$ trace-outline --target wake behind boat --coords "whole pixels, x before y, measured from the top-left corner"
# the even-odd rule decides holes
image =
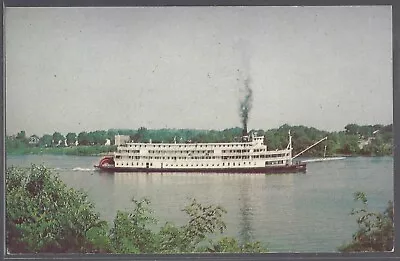
[[[347,158],[345,157],[327,157],[323,158],[319,158],[313,159],[302,160],[301,162],[305,163],[320,162],[332,161],[337,160],[342,160]]]
[[[345,157],[326,157],[326,152],[327,146],[325,145],[323,158],[319,158],[303,160],[301,162],[305,163],[322,162],[338,160],[342,160],[347,158]]]

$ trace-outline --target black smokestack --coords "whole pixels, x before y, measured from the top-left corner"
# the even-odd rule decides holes
[[[250,77],[249,77],[244,80],[245,90],[245,96],[243,100],[241,100],[240,105],[240,113],[242,125],[243,127],[242,136],[247,136],[248,134],[247,126],[249,117],[249,114],[252,107],[252,98],[253,100],[252,94],[252,90],[250,86],[251,82]]]

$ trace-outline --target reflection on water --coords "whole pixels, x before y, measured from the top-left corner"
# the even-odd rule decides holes
[[[241,243],[254,241],[263,236],[263,230],[279,232],[274,224],[271,228],[267,219],[277,222],[282,221],[286,223],[292,223],[294,206],[293,201],[294,175],[290,174],[276,175],[242,174],[182,173],[133,173],[121,172],[110,176],[114,177],[114,184],[118,189],[116,199],[146,196],[150,198],[153,206],[161,215],[160,221],[170,220],[183,225],[186,220],[180,210],[194,198],[202,202],[210,204],[219,204],[226,208],[228,213],[224,220],[228,223],[228,235],[238,236]],[[280,201],[280,207],[276,209],[276,203]],[[255,226],[263,229],[256,232]],[[129,204],[124,206],[129,209]],[[116,205],[122,202],[115,202]]]
[[[250,188],[248,180],[244,180],[241,187],[240,188],[240,196],[239,200],[240,212],[240,219],[241,217],[239,233],[240,237],[240,241],[242,244],[253,241],[254,240],[253,233],[253,229],[251,223],[252,223],[253,215],[249,192]]]
[[[356,228],[356,221],[348,214],[354,206],[352,193],[359,190],[367,193],[371,209],[383,210],[388,200],[393,199],[393,157],[375,158],[351,158],[341,161],[309,164],[307,173],[271,175],[249,174],[171,173],[109,173],[92,171],[93,162],[97,162],[99,158],[91,157],[44,156],[15,156],[6,158],[9,165],[28,166],[31,162],[36,163],[45,162],[47,166],[57,170],[61,178],[70,186],[85,190],[103,218],[112,223],[117,210],[132,210],[132,197],[139,198],[148,197],[151,201],[151,207],[159,221],[158,225],[162,226],[164,222],[171,221],[178,225],[184,225],[188,219],[181,210],[195,198],[201,203],[219,205],[223,206],[228,212],[223,218],[228,227],[225,236],[234,236],[242,243],[256,240],[267,244],[271,252],[322,252],[336,251],[336,247],[349,240]]]

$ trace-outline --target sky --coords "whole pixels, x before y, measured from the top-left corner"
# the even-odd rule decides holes
[[[329,131],[343,130],[347,123],[368,124],[389,124],[393,122],[392,48],[392,27],[391,6],[335,7],[290,7],[137,7],[105,8],[5,8],[6,101],[6,134],[11,135],[23,130],[28,134],[41,135],[58,131],[62,133],[101,130],[115,128],[136,129],[142,126],[149,129],[168,128],[211,129],[219,130],[241,126],[239,105],[246,93],[245,80],[250,79],[252,101],[248,124],[249,129],[272,129],[285,124],[310,126]]]

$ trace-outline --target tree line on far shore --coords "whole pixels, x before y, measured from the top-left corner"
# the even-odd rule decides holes
[[[141,126],[138,130],[122,129],[114,129],[75,133],[71,132],[64,135],[57,131],[52,134],[44,134],[41,138],[35,135],[27,136],[25,131],[20,131],[16,135],[6,136],[6,152],[12,154],[39,153],[54,153],[84,155],[96,154],[116,150],[115,141],[115,135],[128,135],[132,141],[138,142],[169,143],[173,142],[182,143],[217,142],[233,142],[241,140],[242,128],[237,127],[221,130],[170,129],[147,129]],[[311,127],[301,126],[292,126],[285,124],[278,128],[266,130],[251,130],[249,134],[256,133],[265,136],[265,142],[269,149],[276,149],[285,148],[288,142],[288,132],[291,131],[294,151],[294,155],[308,147],[324,137],[328,139],[306,152],[304,156],[360,155],[369,156],[393,155],[393,137],[392,124],[386,125],[365,125],[349,124],[341,131],[328,132]],[[75,149],[61,149],[66,147],[78,147]]]

